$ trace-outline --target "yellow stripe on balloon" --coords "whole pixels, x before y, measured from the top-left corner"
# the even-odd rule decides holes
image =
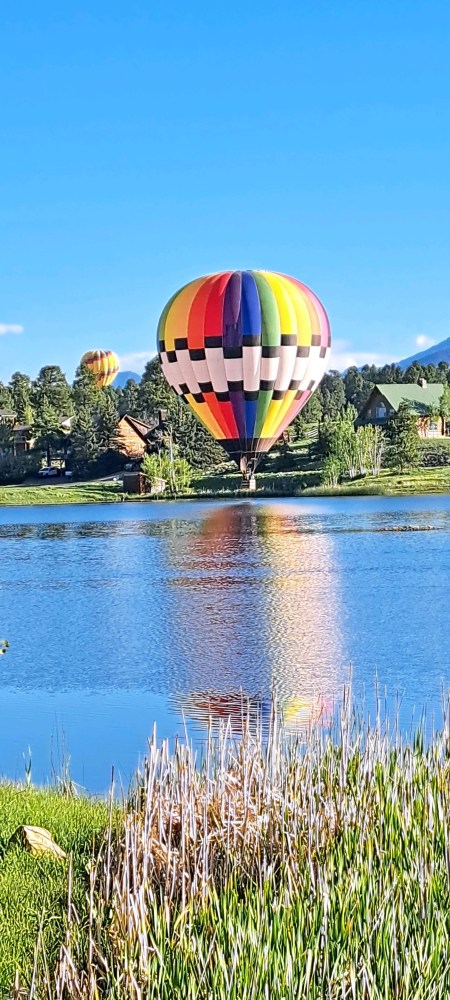
[[[261,271],[262,275],[268,283],[275,297],[280,318],[280,328],[281,334],[294,334],[298,338],[298,330],[297,315],[294,303],[295,294],[297,290],[294,285],[287,280],[283,280],[279,275],[271,272]],[[284,400],[272,400],[269,405],[260,434],[264,438],[275,436],[280,419],[280,412],[284,404]]]
[[[280,326],[281,334],[297,334],[297,323],[295,310],[292,303],[293,285],[287,291],[287,283],[284,285],[277,274],[265,271],[259,271],[267,282],[276,298],[277,306],[280,318]]]
[[[287,390],[285,395],[282,400],[272,400],[261,431],[261,438],[267,439],[278,436],[277,431],[282,425],[283,420],[297,394],[297,390]]]
[[[187,337],[187,328],[189,313],[192,303],[200,287],[204,284],[205,278],[203,277],[193,281],[180,290],[179,294],[175,297],[169,310],[166,317],[164,331],[165,351],[173,351],[175,348],[175,338]]]
[[[296,315],[296,324],[297,340],[298,346],[311,346],[311,340],[313,332],[316,332],[313,326],[311,314],[309,306],[309,301],[302,290],[284,275],[277,275],[280,282],[286,289],[290,293],[292,305]]]
[[[283,403],[283,399],[279,400],[272,400],[269,406],[264,423],[262,428],[261,435],[262,438],[268,438],[276,436],[276,429],[280,422],[279,414]]]
[[[223,430],[218,424],[210,410],[205,403],[198,403],[194,398],[192,394],[186,394],[185,398],[190,407],[209,432],[218,440],[224,440],[226,436]]]

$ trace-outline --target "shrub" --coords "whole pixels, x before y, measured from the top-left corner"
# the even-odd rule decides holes
[[[38,468],[38,462],[35,456],[28,453],[24,452],[19,455],[8,454],[0,458],[0,484],[21,484],[27,477],[36,473]]]

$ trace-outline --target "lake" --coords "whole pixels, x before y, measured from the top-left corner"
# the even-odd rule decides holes
[[[288,731],[303,732],[312,718],[330,718],[351,673],[354,693],[373,713],[375,677],[391,708],[399,695],[402,726],[419,717],[423,706],[440,721],[441,692],[449,687],[450,496],[404,498],[350,498],[164,503],[18,508],[0,508],[0,635],[10,640],[10,650],[0,661],[0,773],[12,779],[23,779],[30,756],[33,781],[48,780],[70,754],[70,770],[76,781],[95,792],[109,785],[112,764],[125,785],[144,752],[155,721],[160,738],[185,733],[201,747],[210,717],[216,725],[231,714],[238,732],[243,692],[252,712],[267,720],[274,690]]]

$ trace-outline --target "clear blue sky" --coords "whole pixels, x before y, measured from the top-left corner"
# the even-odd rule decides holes
[[[138,371],[154,352],[155,326],[164,302],[177,287],[199,274],[231,267],[260,267],[292,273],[310,285],[323,301],[331,319],[337,365],[375,355],[381,360],[410,355],[418,344],[450,336],[450,6],[447,2],[283,0],[245,4],[141,0],[3,0],[0,16],[1,76],[0,127],[0,379],[18,369],[35,375],[42,364],[59,363],[71,379],[81,353],[91,347],[114,348],[124,359],[125,366]]]

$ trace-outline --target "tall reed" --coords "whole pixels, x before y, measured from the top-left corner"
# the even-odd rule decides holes
[[[108,998],[146,1000],[247,1000],[300,998],[429,1000],[450,997],[450,764],[448,719],[442,733],[425,744],[420,735],[405,744],[396,731],[392,736],[378,723],[372,729],[356,723],[347,703],[337,732],[313,731],[306,743],[285,739],[278,730],[275,712],[267,741],[247,730],[238,744],[226,729],[215,743],[211,738],[201,767],[191,749],[180,744],[171,754],[167,745],[151,741],[146,761],[117,829],[111,827],[91,868],[87,924],[80,920],[69,897],[67,934],[55,976],[48,979],[45,995],[76,1000]]]

